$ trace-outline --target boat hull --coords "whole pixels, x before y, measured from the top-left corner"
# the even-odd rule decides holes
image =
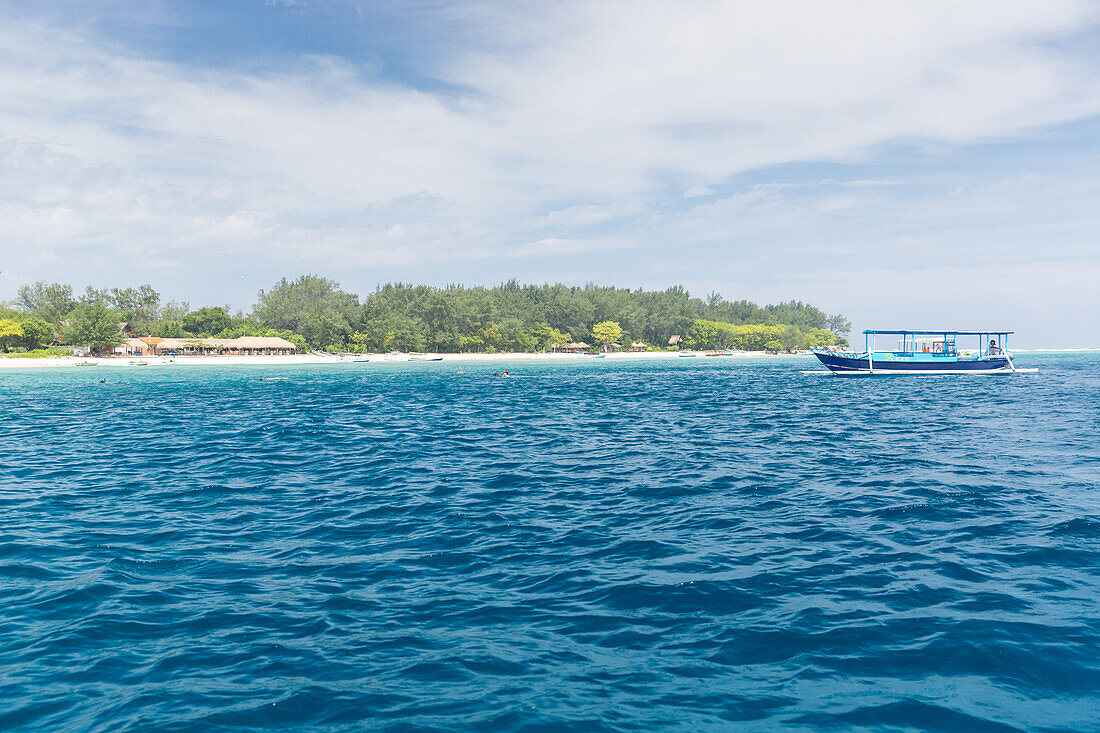
[[[874,359],[872,364],[864,355],[846,355],[820,351],[813,351],[824,366],[833,372],[844,373],[885,374],[963,374],[1006,371],[1010,368],[1008,361],[1005,357],[992,357],[960,360],[953,358],[898,360],[894,359]]]

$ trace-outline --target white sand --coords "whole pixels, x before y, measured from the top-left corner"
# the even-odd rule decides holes
[[[378,363],[410,362],[410,354],[365,354],[361,356],[324,356],[311,354],[286,356],[190,356],[168,357],[74,357],[36,358],[0,357],[0,368],[43,368],[105,366],[117,367],[134,366],[145,363],[151,366],[182,365],[201,366],[260,365],[351,364],[357,359],[369,359],[371,364]],[[596,360],[594,356],[588,355],[544,353],[503,353],[493,354],[453,353],[434,354],[416,354],[414,359],[443,357],[443,361],[430,363],[498,361],[548,361],[583,362]],[[684,358],[679,353],[695,353],[699,360],[714,361],[749,357],[776,356],[758,352],[737,352],[728,357],[705,357],[703,351],[695,352],[654,351],[610,353],[603,357],[607,360],[663,360]]]

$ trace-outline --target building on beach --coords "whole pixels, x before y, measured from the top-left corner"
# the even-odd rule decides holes
[[[246,337],[228,339],[192,337],[180,338],[165,338],[149,337],[128,339],[114,349],[115,354],[122,356],[243,356],[288,355],[296,353],[296,348],[294,344],[282,338],[276,337]]]
[[[572,342],[555,345],[554,350],[564,353],[582,353],[587,352],[590,347],[589,344],[582,342]]]
[[[681,335],[672,335],[668,342],[668,346],[675,346],[682,349],[683,348],[682,339]]]
[[[646,344],[642,342],[632,342],[630,349],[631,352],[645,352],[648,348]]]

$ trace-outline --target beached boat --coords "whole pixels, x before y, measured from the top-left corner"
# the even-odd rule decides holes
[[[697,355],[696,353],[692,352],[680,352],[678,355],[679,357],[686,358],[696,357]]]
[[[415,356],[410,356],[407,361],[442,361],[444,357],[440,356],[434,356],[419,355]]]
[[[897,330],[868,330],[863,332],[865,337],[865,349],[861,353],[833,351],[819,348],[811,350],[821,363],[834,373],[857,374],[960,374],[1010,372],[1020,371],[1013,365],[1007,342],[1011,331]],[[899,337],[896,350],[880,350],[876,348],[876,339],[880,336]],[[975,350],[960,350],[960,338],[977,339]]]
[[[709,357],[727,357],[732,356],[731,352],[723,350],[718,351],[705,353],[704,356]]]

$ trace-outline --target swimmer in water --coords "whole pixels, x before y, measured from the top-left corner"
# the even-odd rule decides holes
[[[502,376],[504,377],[508,377],[509,375],[508,370],[504,370]]]
[[[494,372],[493,375],[495,377],[496,377],[500,376],[498,372]]]

